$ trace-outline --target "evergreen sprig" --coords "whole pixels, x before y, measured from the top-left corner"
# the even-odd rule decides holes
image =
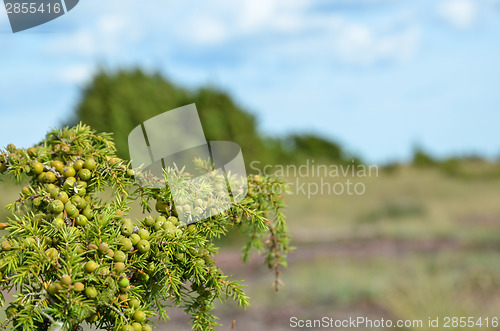
[[[216,316],[212,314],[215,300],[233,299],[242,307],[248,306],[249,300],[240,281],[232,281],[212,260],[218,250],[213,240],[225,235],[231,227],[240,228],[247,238],[243,251],[243,260],[247,261],[252,250],[265,255],[267,266],[275,272],[278,289],[280,268],[286,267],[286,256],[290,249],[281,196],[273,192],[285,190],[283,184],[273,178],[249,177],[249,194],[241,201],[233,204],[224,212],[193,224],[181,224],[177,217],[179,207],[174,204],[170,188],[148,188],[139,186],[133,177],[137,174],[130,168],[129,163],[116,157],[116,151],[110,134],[98,134],[86,125],[80,124],[74,127],[52,130],[41,143],[27,149],[19,149],[11,144],[0,155],[0,173],[13,176],[19,181],[29,178],[29,185],[23,188],[18,199],[6,207],[13,213],[0,227],[8,231],[1,244],[0,259],[0,290],[5,291],[15,290],[16,294],[6,309],[7,320],[0,323],[0,329],[27,330],[79,330],[83,322],[108,330],[151,330],[151,318],[158,315],[163,321],[168,321],[168,308],[172,306],[182,307],[190,317],[193,330],[213,330],[218,325]],[[172,172],[160,179],[150,178],[165,184],[168,179],[177,178],[175,185],[189,189],[189,176],[180,169],[173,169],[179,177],[172,177]],[[130,203],[137,200],[141,202],[143,217],[139,220],[132,221],[126,217],[131,210]],[[194,160],[199,167],[211,168],[211,164],[198,160]],[[110,199],[103,199],[103,192],[112,189]],[[5,306],[5,298],[0,293],[0,305]],[[239,191],[232,194],[244,194]]]

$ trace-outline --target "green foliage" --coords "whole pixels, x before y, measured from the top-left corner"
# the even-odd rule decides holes
[[[307,159],[320,159],[331,162],[351,162],[353,157],[344,153],[340,146],[316,135],[292,135],[281,138],[267,138],[259,132],[255,116],[236,104],[228,94],[213,87],[204,87],[193,91],[175,85],[158,74],[147,74],[136,68],[136,70],[123,70],[113,73],[101,71],[85,89],[76,110],[72,125],[80,121],[91,126],[99,132],[113,132],[118,154],[121,158],[128,158],[127,138],[130,131],[148,119],[172,109],[192,103],[196,104],[207,140],[233,141],[241,146],[247,167],[254,159],[266,164],[277,164],[281,162],[299,163]]]
[[[413,158],[412,164],[417,167],[431,167],[436,165],[437,161],[433,158],[421,148],[415,148]]]
[[[137,186],[133,172],[125,161],[115,156],[116,150],[109,134],[98,134],[87,126],[81,124],[74,127],[49,132],[42,143],[26,150],[9,145],[4,153],[0,154],[0,172],[14,176],[19,180],[26,175],[30,177],[30,184],[22,189],[19,199],[8,206],[14,213],[0,228],[9,230],[1,245],[0,258],[0,290],[16,290],[15,300],[7,307],[8,319],[0,324],[0,329],[29,330],[77,330],[84,321],[94,326],[110,330],[130,330],[133,323],[139,323],[143,330],[149,330],[152,316],[159,315],[165,322],[168,318],[168,307],[175,306],[184,308],[191,317],[192,328],[196,330],[212,330],[218,325],[212,312],[215,300],[234,299],[242,308],[249,304],[240,281],[233,281],[214,264],[213,257],[219,249],[213,244],[214,239],[224,236],[231,227],[239,228],[248,236],[242,258],[247,259],[250,251],[255,250],[266,255],[266,263],[275,272],[277,288],[280,268],[285,266],[289,240],[285,221],[281,209],[283,205],[281,197],[272,193],[271,185],[282,185],[273,178],[249,178],[249,195],[224,213],[190,225],[179,223],[169,188],[154,189]],[[127,218],[131,202],[138,199],[142,202],[144,217],[134,222]],[[106,189],[113,189],[112,199],[104,200],[98,194]],[[0,295],[0,304],[4,305],[4,298]],[[157,212],[152,212],[151,204],[156,207]]]
[[[250,159],[256,159],[263,150],[263,144],[257,133],[255,117],[239,108],[226,93],[212,88],[203,88],[196,91],[191,91],[177,86],[168,81],[158,74],[148,75],[137,69],[130,71],[119,71],[115,73],[99,72],[89,86],[84,90],[82,98],[76,110],[75,122],[81,121],[91,126],[99,132],[113,132],[118,155],[123,158],[128,158],[128,151],[127,138],[131,130],[145,121],[167,111],[187,104],[196,103],[204,129],[207,140],[226,140],[236,142],[241,146],[243,154]]]
[[[320,162],[334,162],[338,164],[361,164],[361,161],[356,157],[345,152],[340,145],[314,134],[293,134],[280,140],[282,158],[290,163],[301,162],[308,159],[313,159]]]
[[[492,162],[473,154],[469,155],[465,154],[460,156],[452,156],[445,158],[437,159],[433,157],[421,148],[415,148],[412,165],[421,168],[429,168],[436,169],[449,176],[462,179],[483,178],[489,179],[500,176],[498,162]]]

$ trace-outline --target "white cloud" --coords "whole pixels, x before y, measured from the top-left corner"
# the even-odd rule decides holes
[[[326,12],[320,12],[312,10],[313,2],[301,0],[293,1],[265,0],[245,0],[243,7],[236,10],[237,19],[231,32],[233,39],[245,34],[271,33],[276,32],[287,34],[291,37],[305,35],[294,39],[289,45],[283,45],[280,49],[288,49],[296,55],[311,53],[319,54],[324,52],[324,45],[333,45],[334,56],[337,60],[354,64],[371,64],[380,60],[391,60],[404,61],[410,59],[415,53],[418,47],[421,35],[419,27],[412,21],[404,20],[405,24],[387,28],[387,24],[399,19],[389,18],[382,23],[362,24],[352,22],[349,16],[336,11]],[[299,50],[301,44],[303,49]]]
[[[364,52],[372,47],[374,37],[372,34],[371,30],[364,26],[360,25],[352,25],[350,26],[344,27],[337,40],[337,49],[344,57],[349,58],[359,58],[364,56]]]
[[[98,52],[99,46],[96,39],[95,35],[89,28],[84,28],[67,34],[62,34],[49,43],[47,45],[45,49],[48,53],[56,54],[60,55],[64,55],[68,53],[75,54],[82,56],[95,56]]]
[[[202,17],[198,18],[195,18],[190,21],[186,27],[184,27],[180,33],[183,37],[189,40],[193,43],[201,45],[210,45],[219,44],[225,42],[229,37],[229,30],[227,26],[221,21],[208,17]]]
[[[324,53],[325,45],[334,45],[330,50],[334,52],[333,57],[338,60],[354,64],[371,64],[380,60],[391,60],[404,61],[412,57],[418,47],[420,39],[420,30],[417,25],[411,22],[401,26],[387,28],[387,22],[395,20],[389,18],[381,24],[376,22],[369,25],[352,22],[349,16],[335,11],[323,12],[312,10],[314,3],[303,0],[290,1],[272,0],[246,0],[236,3],[225,0],[215,0],[207,7],[203,6],[197,10],[190,13],[183,25],[190,27],[180,32],[183,40],[195,46],[218,45],[234,40],[251,36],[269,36],[275,33],[281,36],[289,36],[290,38],[277,39],[272,47],[288,53],[286,58],[305,56]]]
[[[11,28],[7,13],[3,4],[0,4],[0,31],[5,32],[10,32],[11,30]]]
[[[478,10],[477,5],[471,0],[444,0],[438,7],[438,12],[442,18],[443,18],[451,24],[459,28],[467,28],[473,25],[477,18]]]
[[[309,12],[313,3],[309,1],[301,0],[288,1],[274,0],[271,1],[261,0],[256,1],[252,0],[246,0],[248,6],[251,10],[241,12],[243,16],[241,22],[243,22],[242,27],[245,28],[251,27],[255,31],[273,30],[275,31],[292,33],[307,29],[315,25],[315,19],[322,19]],[[337,15],[329,14],[330,18]]]
[[[135,28],[133,21],[129,19],[127,14],[121,15],[104,15],[100,17],[96,17],[95,21],[91,21],[79,29],[55,35],[54,39],[46,45],[45,50],[48,54],[67,55],[92,58],[96,56],[117,56],[124,52],[124,50],[133,48],[133,46],[140,38],[140,30]]]
[[[244,0],[237,2],[226,0],[215,0],[208,3],[201,3],[191,4],[197,9],[187,12],[183,12],[184,16],[182,22],[175,22],[181,26],[176,32],[182,39],[195,45],[199,43],[203,46],[210,44],[218,44],[239,38],[263,33],[284,32],[293,32],[307,27],[305,11],[312,3],[302,0],[289,1],[273,0]],[[184,6],[190,7],[189,3]]]
[[[418,48],[420,42],[421,36],[420,28],[416,26],[409,26],[403,31],[384,36],[382,36],[379,42],[378,49],[379,53],[384,55],[400,61],[405,61],[411,59],[415,54]]]
[[[79,85],[89,80],[94,72],[93,66],[84,64],[74,64],[76,65],[71,65],[64,68],[59,72],[59,77],[62,82],[70,84],[74,84]]]
[[[276,1],[264,0],[242,0],[242,6],[239,11],[240,15],[239,24],[241,29],[248,31],[260,29],[264,25],[269,25],[269,23],[273,21],[277,9],[277,5]]]
[[[136,33],[137,30],[134,30],[131,20],[128,19],[128,13],[125,15],[107,15],[100,18],[94,28],[93,36],[96,36],[96,44],[101,46],[99,51],[105,54],[117,54],[124,48],[128,48],[137,40]]]
[[[145,4],[137,16],[132,5],[123,6],[114,11],[109,8],[96,13],[88,20],[80,22],[80,29],[57,35],[52,42],[47,43],[46,52],[52,54],[77,56],[79,60],[86,58],[89,62],[94,61],[96,57],[113,58],[123,58],[137,55],[143,45],[153,45],[167,56],[168,49],[181,49],[186,46],[199,47],[203,48],[209,46],[223,47],[234,41],[250,39],[248,56],[259,56],[259,52],[252,45],[258,40],[274,41],[271,47],[281,51],[280,57],[314,56],[325,53],[325,45],[330,45],[331,59],[348,63],[366,65],[382,60],[404,60],[410,58],[417,48],[420,37],[419,29],[411,23],[387,29],[387,21],[392,22],[394,18],[387,18],[384,22],[354,23],[348,14],[331,11],[324,11],[313,10],[313,2],[305,0],[284,1],[280,0],[243,0],[237,3],[231,0],[214,0],[209,3],[198,3],[188,0],[181,3],[165,3],[161,5]],[[161,11],[165,16],[162,20],[158,16]],[[277,60],[268,56],[267,62]],[[81,9],[91,10],[85,7]]]
[[[375,29],[364,25],[347,23],[339,29],[338,33],[334,41],[334,51],[340,58],[344,62],[356,64],[368,65],[381,60],[388,60],[405,61],[411,58],[416,51],[420,40],[420,29],[416,26],[410,26],[401,31],[394,31],[382,33],[377,33]]]

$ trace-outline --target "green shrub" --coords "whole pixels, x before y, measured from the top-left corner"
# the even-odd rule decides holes
[[[81,125],[49,132],[41,144],[27,149],[19,149],[10,144],[0,156],[0,172],[20,179],[27,175],[30,179],[29,185],[23,188],[18,199],[8,206],[14,216],[0,224],[0,228],[8,231],[1,244],[0,259],[0,290],[16,290],[16,297],[7,308],[7,320],[0,323],[0,327],[18,330],[78,330],[84,321],[95,327],[113,330],[150,330],[152,316],[159,315],[165,322],[168,318],[167,306],[182,307],[191,317],[192,328],[198,330],[215,329],[216,317],[211,313],[215,301],[230,297],[243,307],[249,305],[239,281],[232,281],[213,263],[213,256],[218,252],[212,240],[226,234],[229,228],[236,227],[246,236],[242,259],[247,260],[252,249],[266,255],[266,263],[278,276],[280,267],[285,266],[289,239],[281,208],[283,204],[280,197],[271,193],[272,185],[282,185],[273,178],[249,178],[249,195],[224,213],[190,225],[179,223],[169,188],[153,189],[138,186],[134,179],[134,173],[125,161],[116,157],[114,145],[108,134],[97,134],[87,126]],[[143,210],[143,217],[135,222],[127,218],[133,200],[140,200]],[[103,200],[97,193],[110,188],[115,192],[109,200]],[[4,296],[0,295],[1,306],[5,304]],[[154,213],[150,205],[157,209]]]

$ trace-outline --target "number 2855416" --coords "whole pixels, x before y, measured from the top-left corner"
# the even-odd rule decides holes
[[[443,327],[460,328],[477,328],[484,327],[488,328],[491,327],[495,327],[495,328],[499,326],[499,321],[498,317],[491,317],[493,318],[485,317],[444,317],[443,323],[444,321]]]
[[[19,2],[11,3],[7,2],[5,5],[8,14],[38,14],[42,13],[53,14],[51,13],[59,14],[63,10],[60,3],[48,3],[48,4],[32,2]]]

